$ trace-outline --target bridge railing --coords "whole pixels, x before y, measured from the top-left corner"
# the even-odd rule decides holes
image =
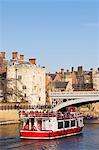
[[[33,110],[40,109],[48,109],[52,107],[50,106],[44,105],[40,106],[42,105],[37,105],[23,104],[17,104],[19,105],[15,104],[9,104],[11,103],[7,104],[0,104],[0,110],[16,110],[20,109],[18,110],[31,109],[35,109]]]
[[[98,96],[99,95],[99,91],[79,91],[81,92],[75,91],[71,92],[63,91],[57,91],[59,92],[55,91],[57,92],[49,92],[49,96],[58,95],[58,96],[61,95],[76,95],[74,96],[79,95],[86,95],[84,96],[88,95],[92,95],[93,97],[93,95]]]

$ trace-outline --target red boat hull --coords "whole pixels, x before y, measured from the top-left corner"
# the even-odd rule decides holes
[[[55,131],[56,132],[52,131],[35,131],[21,130],[20,133],[20,138],[29,139],[52,139],[59,138],[67,136],[75,135],[80,133],[82,129],[82,127],[76,127],[78,128],[73,128],[65,130]]]

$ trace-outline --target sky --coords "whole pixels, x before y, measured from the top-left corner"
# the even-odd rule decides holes
[[[26,61],[30,58],[37,58],[37,65],[45,66],[48,72],[54,72],[59,71],[62,67],[65,70],[69,69],[73,66],[76,70],[78,66],[82,65],[86,69],[95,68],[99,67],[99,0],[0,0],[0,51],[5,51],[7,54],[7,58],[10,59],[13,51],[18,51],[19,55],[24,53]]]

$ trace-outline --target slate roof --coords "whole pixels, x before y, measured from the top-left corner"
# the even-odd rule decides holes
[[[68,82],[64,82],[58,81],[57,82],[53,82],[52,85],[53,86],[56,88],[65,88],[66,89]]]

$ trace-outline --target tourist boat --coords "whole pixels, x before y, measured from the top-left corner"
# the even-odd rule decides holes
[[[83,122],[83,115],[77,112],[73,112],[73,111],[63,113],[59,111],[57,112],[53,112],[51,111],[47,112],[29,111],[24,111],[22,112],[23,116],[23,126],[21,130],[20,131],[20,138],[29,139],[52,139],[59,138],[67,136],[75,135],[81,133],[81,131],[84,125]]]

